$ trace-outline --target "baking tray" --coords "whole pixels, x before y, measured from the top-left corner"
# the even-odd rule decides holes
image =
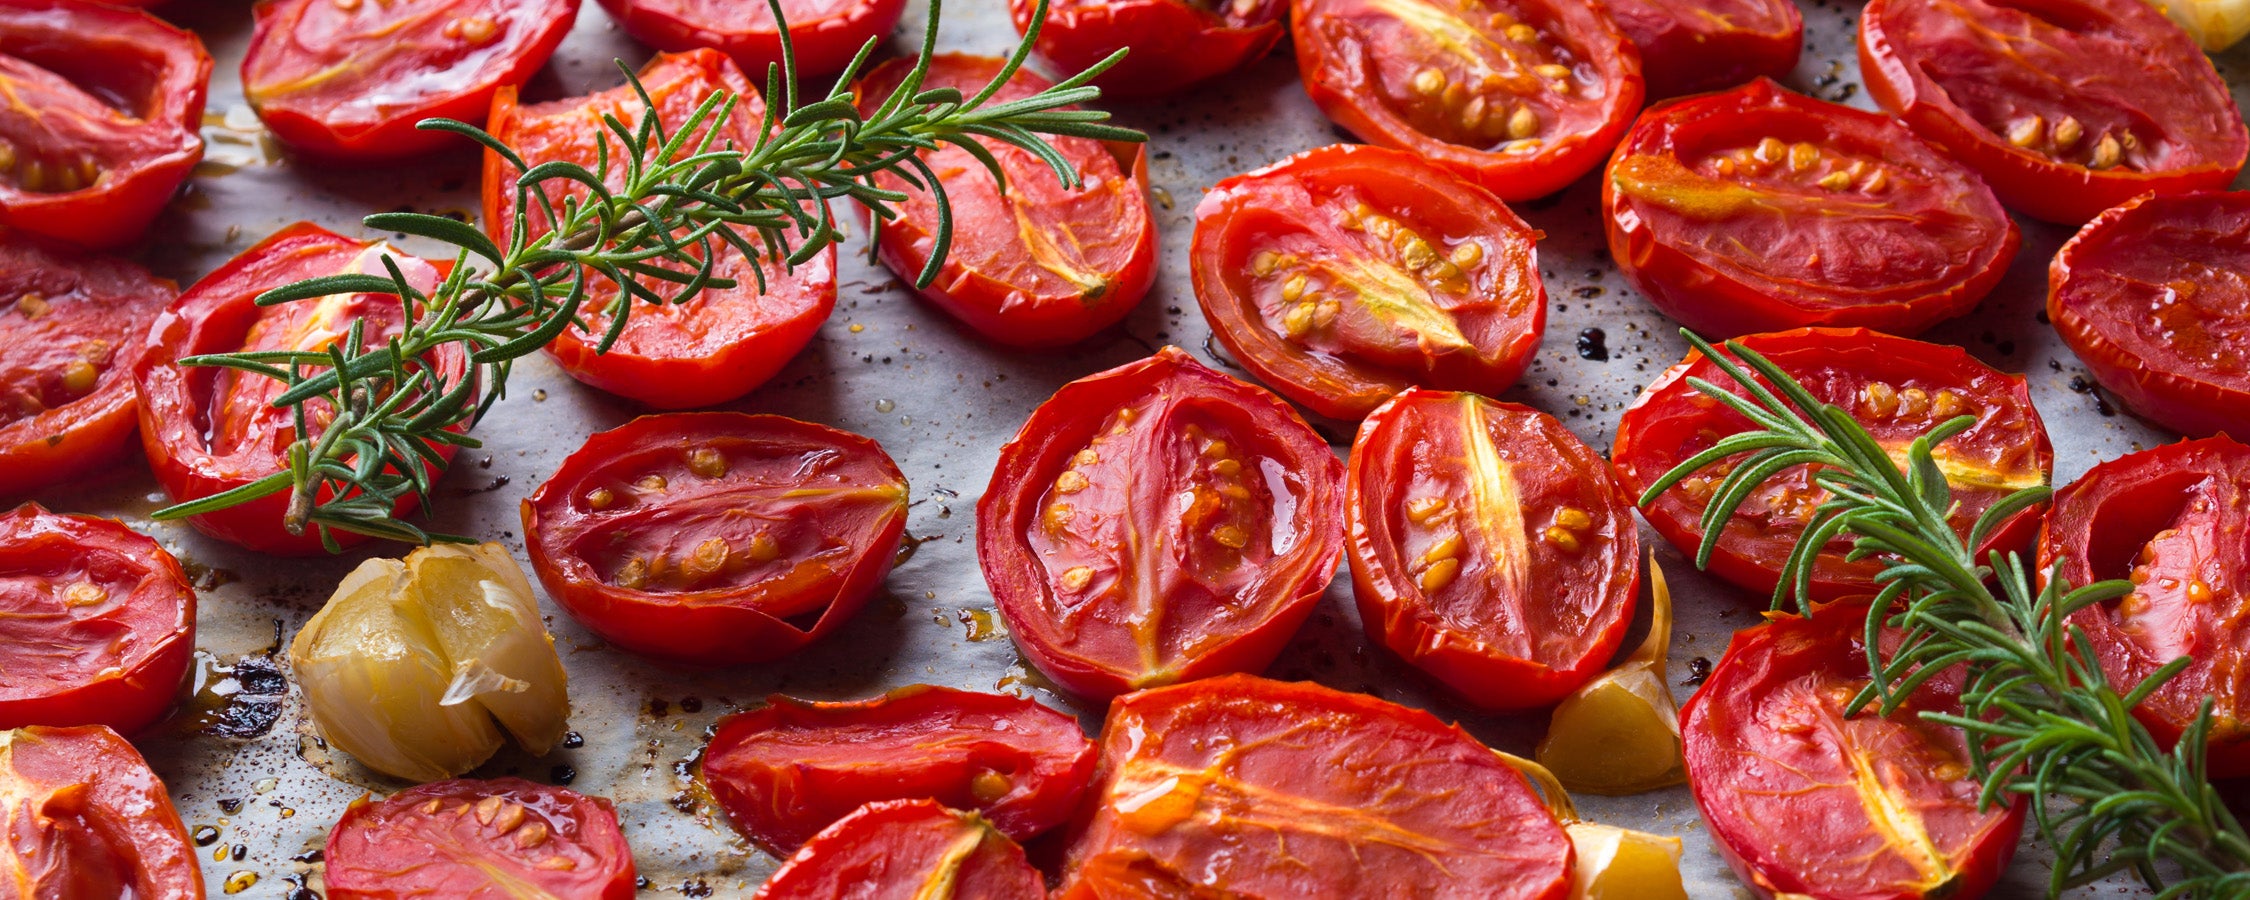
[[[837,311],[814,342],[771,382],[733,407],[817,421],[877,438],[911,481],[908,549],[880,595],[840,633],[782,663],[721,671],[678,671],[611,649],[549,604],[549,621],[570,676],[573,738],[544,758],[507,751],[472,775],[516,775],[614,799],[643,875],[643,896],[748,896],[777,863],[735,836],[693,782],[693,764],[714,720],[776,692],[817,699],[860,698],[916,681],[1026,694],[1099,726],[1100,711],[1053,691],[1019,656],[998,619],[974,557],[973,510],[1002,444],[1059,385],[1176,343],[1211,364],[1229,366],[1195,307],[1185,258],[1196,200],[1215,180],[1343,139],[1305,97],[1285,46],[1271,59],[1170,102],[1115,107],[1118,122],[1151,134],[1151,195],[1163,242],[1155,288],[1124,323],[1061,353],[1023,353],[982,344],[865,258],[864,235],[846,244]],[[353,799],[404,787],[319,748],[279,650],[347,571],[368,555],[404,552],[394,544],[327,559],[275,561],[146,517],[165,501],[142,464],[104,481],[39,496],[51,508],[116,515],[165,544],[199,580],[198,655],[192,694],[172,719],[137,738],[197,840],[211,895],[307,899],[319,888],[317,854],[330,825]],[[165,12],[204,35],[216,60],[206,126],[207,160],[152,233],[149,264],[185,285],[286,223],[306,218],[347,234],[366,234],[360,216],[396,208],[476,216],[477,157],[464,151],[385,170],[327,169],[289,159],[261,130],[242,97],[236,72],[251,20],[245,2],[173,3]],[[1621,279],[1603,249],[1597,180],[1589,177],[1560,195],[1514,207],[1547,235],[1538,252],[1552,303],[1548,335],[1529,374],[1502,398],[1550,411],[1596,448],[1608,447],[1618,415],[1647,382],[1685,353],[1684,341]],[[1973,316],[1937,328],[1928,339],[1959,344],[2000,369],[2025,373],[2054,440],[2061,483],[2101,460],[2172,438],[2116,411],[2041,318],[2047,261],[2070,230],[2026,221],[2024,249],[2004,282]],[[434,527],[500,541],[525,559],[517,506],[589,434],[628,421],[634,406],[579,385],[538,356],[518,364],[507,398],[475,432],[486,447],[461,454],[436,491]],[[1504,751],[1528,754],[1544,718],[1477,716],[1450,702],[1362,636],[1347,577],[1338,577],[1269,675],[1315,681],[1430,709]],[[1704,578],[1644,526],[1678,593],[1670,678],[1683,701],[1694,664],[1718,659],[1732,630],[1756,622],[1758,602]],[[1684,838],[1684,870],[1694,897],[1748,896],[1714,851],[1684,787],[1624,798],[1577,797],[1588,818]],[[619,81],[614,58],[636,65],[648,56],[589,1],[561,50],[526,90],[534,101],[608,87]],[[1852,41],[1857,6],[1806,3],[1807,47],[1791,88],[1865,107]],[[1004,53],[1016,40],[1000,0],[949,3],[941,48]],[[1994,897],[2042,894],[2048,852],[2028,843]],[[891,40],[894,51],[909,52],[925,15],[913,9]],[[1341,454],[1352,425],[1313,420]],[[2236,53],[2218,61],[2230,75],[2250,58]],[[2087,894],[2142,893],[2122,882]]]

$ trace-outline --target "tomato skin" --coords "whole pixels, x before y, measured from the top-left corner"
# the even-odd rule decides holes
[[[1649,99],[1655,100],[1733,87],[1760,77],[1783,78],[1795,68],[1803,43],[1803,20],[1796,6],[1788,0],[1608,0],[1608,8],[1621,30],[1639,49]]]
[[[0,297],[11,298],[0,304],[0,497],[18,495],[109,469],[127,453],[137,421],[137,402],[128,365],[156,314],[178,294],[177,286],[124,259],[83,257],[47,250],[21,240],[0,244]]]
[[[201,122],[212,62],[200,38],[142,11],[73,0],[0,0],[0,75],[10,80],[13,109],[39,109],[44,115],[0,114],[0,137],[16,150],[0,173],[0,226],[90,249],[111,249],[136,241],[202,157]],[[42,154],[65,154],[98,168],[92,185],[64,191],[33,190],[23,183],[31,163],[42,160]],[[119,111],[105,95],[135,106],[131,114]],[[69,162],[57,156],[43,163],[54,170]]]
[[[153,900],[202,900],[205,894],[194,849],[161,780],[129,742],[104,726],[59,727],[30,726],[0,733],[0,865],[11,873],[9,898],[87,898],[132,897]]]
[[[1413,384],[1498,394],[1516,382],[1535,354],[1544,332],[1547,297],[1537,269],[1536,240],[1541,236],[1486,190],[1403,152],[1378,147],[1338,145],[1300,153],[1275,165],[1219,182],[1200,202],[1190,259],[1198,302],[1231,357],[1286,396],[1325,416],[1356,420]],[[1414,268],[1415,251],[1398,248],[1399,235],[1409,235],[1432,260]],[[1307,274],[1319,279],[1296,304],[1288,294]],[[1422,290],[1422,296],[1389,295],[1403,284]],[[1333,324],[1322,324],[1315,308],[1329,309]],[[1378,265],[1389,275],[1353,276]],[[1289,336],[1296,317],[1305,333]]]
[[[1154,356],[1067,384],[1038,409],[1005,447],[978,509],[977,544],[980,565],[1017,645],[1031,663],[1065,690],[1095,701],[1142,688],[1266,667],[1308,615],[1334,573],[1342,542],[1342,465],[1315,432],[1279,398],[1200,365],[1179,348],[1167,347]],[[1189,573],[1151,586],[1132,576],[1145,571]],[[1183,493],[1193,498],[1189,509],[1174,509],[1172,498]],[[1103,461],[1101,449],[1114,441],[1128,445]],[[1138,536],[1159,533],[1151,549]]]
[[[102,725],[130,735],[157,721],[170,707],[186,676],[193,655],[196,596],[178,562],[154,541],[113,520],[51,513],[32,502],[0,516],[0,651],[11,663],[0,671],[0,730],[32,725],[53,726]]]
[[[765,3],[741,4],[725,0],[599,0],[604,10],[634,39],[662,51],[676,54],[704,47],[724,52],[762,85],[768,66],[782,63],[780,34]],[[905,9],[905,0],[783,0],[781,5],[787,18],[795,62],[801,76],[809,77],[839,73],[867,42],[889,35]]]
[[[526,886],[544,892],[541,896],[628,900],[635,896],[635,865],[610,800],[511,777],[487,780],[457,779],[418,785],[376,802],[357,803],[348,808],[330,832],[324,848],[327,895],[338,900],[400,900],[440,896],[470,900],[509,900]]]
[[[1641,117],[1612,160],[1602,189],[1609,249],[1619,267],[1664,314],[1712,338],[1801,327],[1865,327],[1908,336],[1973,309],[2001,280],[2021,243],[2019,229],[1976,173],[1929,148],[1889,118],[1794,94],[1763,78],[1742,88],[1662,104]],[[1849,175],[1851,167],[1875,160],[1874,174],[1852,178],[1842,190],[1828,187],[1822,180]],[[1802,166],[1786,146],[1815,148],[1813,161]]]
[[[1037,52],[1059,71],[1070,75],[1086,70],[1122,48],[1131,50],[1126,58],[1090,82],[1102,88],[1104,97],[1125,100],[1156,98],[1172,94],[1263,59],[1286,33],[1287,0],[1230,0],[1215,9],[1185,0],[1059,0],[1051,2],[1036,44]],[[1037,0],[1008,0],[1011,16],[1019,35],[1028,33]]]
[[[2139,194],[2225,189],[2250,157],[2250,133],[2228,89],[2194,41],[2151,3],[2124,0],[1872,0],[1860,17],[1859,56],[1870,97],[1926,140],[1981,172],[2006,206],[2043,221],[2075,226]],[[2079,120],[2083,137],[2069,143],[2069,161],[2011,144],[2010,130],[2023,119],[2017,113],[2040,114],[2048,131],[2025,136],[2047,142],[2064,115]],[[2129,126],[2139,131],[2132,145],[2121,145],[2123,165],[2098,170],[2088,167],[2101,135]],[[2101,85],[2080,94],[2058,94],[2049,83]],[[2007,41],[2005,62],[1979,39]],[[1990,108],[1979,114],[1959,105],[1963,94]],[[2137,165],[2161,159],[2164,168],[2142,172]],[[2075,24],[2069,31],[2051,24],[2057,19]]]
[[[790,857],[759,890],[754,900],[894,900],[1044,900],[1047,891],[1043,876],[1030,865],[1021,847],[975,813],[952,810],[929,800],[895,800],[867,804],[832,824]]]

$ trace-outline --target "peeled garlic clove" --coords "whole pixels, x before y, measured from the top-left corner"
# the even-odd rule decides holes
[[[1565,826],[1574,848],[1573,900],[1687,900],[1679,867],[1683,847],[1680,838],[1655,835],[1587,822],[1572,822]]]
[[[474,703],[489,711],[526,751],[544,755],[563,735],[567,722],[566,675],[543,623],[532,588],[516,562],[498,544],[436,546],[414,552],[407,559],[408,576],[444,655],[453,664],[453,677],[440,701],[450,705]]]
[[[2151,0],[2162,10],[2189,33],[2204,50],[2215,53],[2229,48],[2250,33],[2250,0]]]
[[[1652,624],[1649,636],[1624,664],[1595,678],[1564,699],[1553,712],[1548,733],[1536,749],[1536,758],[1571,790],[1606,795],[1634,794],[1681,783],[1685,780],[1683,753],[1676,703],[1664,679],[1672,616],[1668,587],[1652,556],[1648,565],[1651,576]]]

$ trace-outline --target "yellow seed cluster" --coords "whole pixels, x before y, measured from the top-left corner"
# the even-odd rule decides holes
[[[1574,507],[1564,507],[1556,511],[1553,522],[1541,532],[1542,539],[1565,552],[1574,554],[1581,551],[1592,529],[1593,521],[1588,512]]]
[[[1868,194],[1881,194],[1889,188],[1891,179],[1887,169],[1866,160],[1829,153],[1817,145],[1805,142],[1789,143],[1769,135],[1748,147],[1711,157],[1711,167],[1721,178],[1782,176],[1800,183],[1809,182],[1831,192],[1855,190]]]
[[[0,172],[12,177],[17,186],[30,193],[66,193],[94,187],[105,174],[99,162],[91,155],[73,155],[59,159],[19,153],[15,145],[5,140],[0,140]]]
[[[1921,388],[1909,386],[1901,388],[1884,381],[1872,381],[1862,387],[1857,398],[1857,410],[1863,417],[1873,420],[1896,419],[1914,422],[1928,417],[1941,420],[1977,412],[1977,406],[1967,395],[1953,388],[1942,389],[1933,395]]]
[[[2125,153],[2139,148],[2139,139],[2130,129],[2105,130],[2089,141],[2084,124],[2073,116],[2065,115],[2051,122],[2038,114],[2017,119],[2006,127],[2005,136],[2011,145],[2067,163],[2075,161],[2095,171],[2116,168],[2124,162]]]

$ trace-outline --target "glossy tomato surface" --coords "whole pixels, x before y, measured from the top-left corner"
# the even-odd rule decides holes
[[[105,726],[57,728],[35,726],[0,732],[0,867],[10,875],[4,897],[29,899],[158,898],[165,900],[201,900],[205,896],[195,851],[163,784],[132,745]]]
[[[1132,690],[1267,666],[1297,629],[1333,575],[1342,542],[1343,468],[1321,438],[1278,398],[1201,365],[1177,348],[1073,382],[1037,409],[1005,447],[976,515],[978,556],[998,609],[1028,660],[1058,685],[1098,701]]]
[[[1528,200],[1554,193],[1596,168],[1614,147],[1643,103],[1644,91],[1639,54],[1598,2],[1585,0],[1293,0],[1295,52],[1307,92],[1328,117],[1368,142],[1409,151],[1476,181],[1506,201]]]
[[[175,285],[126,260],[47,251],[25,240],[0,242],[0,498],[15,496],[106,470],[127,452],[137,420],[137,400],[128,366],[156,315],[179,293]]]
[[[1551,416],[1530,408],[1469,394],[1414,390],[1383,406],[1363,424],[1352,450],[1345,506],[1355,595],[1368,636],[1482,709],[1534,709],[1557,701],[1608,665],[1632,619],[1639,578],[1639,546],[1632,504],[1603,459]]]
[[[870,803],[834,823],[788,859],[755,896],[759,900],[1040,900],[1047,896],[1044,876],[1030,865],[1021,847],[974,812],[955,811],[927,799]]]
[[[481,124],[498,88],[521,85],[546,62],[576,19],[578,0],[345,0],[262,0],[256,7],[256,28],[243,60],[241,77],[246,98],[273,135],[294,148],[324,158],[355,161],[396,159],[446,147],[472,146],[451,133],[415,129],[421,119],[441,117]]]
[[[722,719],[703,757],[704,782],[738,829],[763,846],[787,853],[865,803],[929,798],[954,809],[972,810],[1013,839],[1028,839],[1062,822],[1075,806],[1094,770],[1095,748],[1071,716],[1019,697],[915,684],[866,701],[815,703],[774,695],[766,706]]]
[[[741,2],[737,0],[599,0],[603,8],[631,37],[665,52],[680,52],[707,47],[727,54],[762,85],[769,66],[782,63],[781,34],[767,1]],[[867,42],[889,35],[905,8],[905,0],[781,0],[779,5],[786,19],[796,66],[803,76],[831,75],[842,70]]]
[[[1408,386],[1418,385],[1498,394],[1518,380],[1544,335],[1547,301],[1533,242],[1541,236],[1487,191],[1406,153],[1377,147],[1337,145],[1300,154],[1266,168],[1222,181],[1200,202],[1190,259],[1198,301],[1219,339],[1243,366],[1292,399],[1326,416],[1356,420]]]
[[[181,366],[175,361],[189,356],[242,351],[320,350],[347,336],[355,320],[364,323],[364,341],[373,346],[398,333],[404,324],[404,309],[394,295],[342,294],[266,307],[254,302],[262,292],[308,278],[345,273],[386,274],[381,259],[388,254],[419,290],[433,289],[440,275],[429,262],[397,252],[382,242],[363,242],[338,235],[308,223],[297,223],[265,239],[195,283],[159,315],[132,368],[139,399],[142,444],[159,483],[175,503],[205,497],[244,485],[286,468],[286,449],[298,437],[293,410],[270,405],[286,386],[280,380],[227,368]],[[291,556],[322,552],[323,544],[313,528],[292,536],[281,525],[288,500],[286,491],[219,511],[191,517],[188,521],[205,534],[262,552]],[[466,355],[456,345],[421,363],[445,374],[454,385],[467,375]],[[317,400],[307,407],[314,422],[323,427],[334,412]],[[336,541],[349,545],[365,538],[337,531]],[[399,503],[401,515],[417,504],[411,493]],[[451,458],[451,444],[434,444],[441,458]]]
[[[1094,66],[1120,49],[1129,50],[1127,57],[1092,81],[1107,98],[1130,99],[1169,95],[1261,60],[1286,33],[1287,0],[1229,0],[1220,4],[1188,0],[1051,0],[1035,49],[1062,75],[1072,75]],[[1037,5],[1036,0],[1008,0],[1018,34],[1027,34]]]
[[[111,519],[52,514],[34,503],[0,516],[0,660],[0,727],[104,725],[130,735],[157,720],[170,707],[185,677],[194,649],[196,595],[177,561],[152,540]]]
[[[1012,347],[1044,348],[1072,344],[1121,320],[1144,297],[1154,277],[1156,230],[1145,198],[1148,183],[1143,145],[1112,146],[1081,138],[1053,138],[1052,145],[1081,176],[1082,189],[1066,189],[1048,164],[1030,152],[989,139],[977,138],[1007,176],[1005,192],[972,153],[950,144],[921,156],[950,198],[953,220],[951,253],[931,284],[918,293],[986,339]],[[934,252],[939,216],[935,195],[915,188],[895,173],[884,173],[877,184],[909,194],[896,219],[879,224],[879,257],[900,278],[913,283]],[[923,89],[955,88],[974,95],[1002,70],[1003,59],[946,54],[933,58]],[[857,96],[862,111],[880,106],[914,63],[903,58],[876,68],[859,84]],[[992,97],[993,104],[1023,98],[1051,85],[1044,78],[1022,69]]]
[[[0,81],[6,85],[9,102],[0,105],[0,225],[98,250],[135,242],[202,157],[201,122],[212,62],[200,38],[144,12],[73,0],[0,0]]]
[[[2008,864],[2023,826],[2022,805],[1979,811],[1979,792],[1961,731],[1920,718],[1922,711],[1959,715],[1959,670],[1928,680],[1894,716],[1845,715],[1846,705],[1868,681],[1864,605],[1842,604],[1819,609],[1811,620],[1784,615],[1736,633],[1725,655],[1681,712],[1681,728],[1690,788],[1721,853],[1757,895],[1885,900],[1984,896]]]
[[[580,382],[666,410],[710,406],[742,396],[771,378],[809,342],[835,305],[835,251],[831,246],[794,268],[749,259],[725,241],[715,241],[720,255],[713,275],[735,281],[734,287],[707,289],[684,305],[633,300],[622,335],[605,353],[596,353],[613,320],[608,311],[618,295],[616,284],[590,272],[588,298],[580,313],[585,328],[566,328],[547,348],[548,355]],[[503,88],[494,101],[489,130],[517,150],[529,166],[560,159],[595,168],[604,113],[636,125],[647,108],[629,85],[585,97],[518,106],[514,88]],[[718,144],[749,148],[765,111],[753,85],[731,61],[712,50],[656,56],[638,75],[666,124],[683,123],[710,94],[725,89],[740,98]],[[496,153],[486,151],[482,200],[487,230],[505,247],[518,210],[515,184],[519,173]],[[626,167],[615,162],[603,177],[611,190],[622,190]],[[576,184],[567,189],[546,188],[559,205],[565,196],[585,197],[589,190]],[[531,209],[529,225],[535,234],[545,233],[551,225]],[[745,231],[750,244],[761,244],[757,234]]]
[[[1802,96],[1763,79],[1741,88],[1660,105],[1640,118],[1611,161],[1603,189],[1609,247],[1614,260],[1661,312],[1711,338],[1812,326],[1861,326],[1907,336],[1969,311],[2000,282],[2021,241],[2017,226],[1975,172],[1931,149],[1889,118]]]
[[[523,503],[522,512],[532,566],[552,597],[579,622],[612,643],[657,660],[692,665],[725,665],[773,660],[833,631],[858,610],[888,572],[897,554],[906,519],[907,485],[895,463],[872,439],[785,417],[714,412],[650,415],[593,436]]]
[[[1067,852],[1064,897],[1391,897],[1560,900],[1570,894],[1572,850],[1564,831],[1520,773],[1460,729],[1419,710],[1318,685],[1233,675],[1126,695],[1111,705],[1105,725],[1100,772]]]
[[[1795,68],[1803,43],[1803,18],[1792,0],[1607,0],[1608,8],[1620,29],[1640,51],[1648,97],[1658,99],[1727,88],[1761,77],[1783,78]]]
[[[1966,414],[1977,418],[1972,427],[1935,448],[1935,459],[1951,486],[1955,507],[1949,520],[1962,535],[1988,507],[2017,490],[2048,483],[2054,453],[2022,377],[1995,371],[1957,347],[1932,344],[1856,329],[1803,329],[1741,338],[1742,345],[1767,357],[1822,401],[1844,408],[1899,462],[1912,441],[1943,422]],[[1688,378],[1705,378],[1731,390],[1735,383],[1697,352],[1665,373],[1623,413],[1610,458],[1628,492],[1636,498],[1665,473],[1729,435],[1751,429],[1750,421],[1689,385]],[[1708,567],[1715,575],[1763,597],[1774,590],[1782,566],[1826,492],[1812,483],[1812,469],[1799,465],[1783,471],[1752,492],[1727,522]],[[1654,530],[1691,555],[1703,539],[1700,518],[1722,480],[1743,457],[1716,462],[1641,508]],[[1881,560],[1845,561],[1851,541],[1838,536],[1815,559],[1811,586],[1814,597],[1825,600],[1874,592]],[[2005,520],[1976,551],[1981,560],[1989,551],[2022,549],[2034,535],[2041,509],[2033,506]]]
[[[1873,0],[1860,17],[1860,65],[1872,98],[1921,136],[1979,171],[2007,206],[2042,220],[2075,225],[2142,193],[2221,189],[2233,180],[2250,154],[2250,133],[2225,84],[2191,38],[2153,5],[2139,0]]]
[[[377,802],[354,804],[338,820],[325,843],[327,896],[336,900],[402,900],[427,897],[490,900],[541,897],[627,900],[635,896],[635,866],[610,801],[516,778],[458,779],[419,785]]]

